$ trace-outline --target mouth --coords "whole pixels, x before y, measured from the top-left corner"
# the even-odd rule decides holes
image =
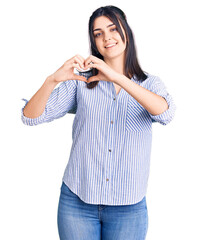
[[[116,46],[118,44],[116,43],[112,43],[114,44],[110,44],[104,47],[107,49],[110,49]]]

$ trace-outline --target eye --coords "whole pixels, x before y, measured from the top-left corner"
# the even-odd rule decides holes
[[[98,37],[103,33],[98,33],[94,35],[94,37]],[[117,31],[117,30],[116,26],[115,28],[110,29],[110,31]]]
[[[101,35],[98,35],[102,33],[98,33],[93,36],[97,37],[99,36]]]
[[[118,30],[116,29],[118,28],[114,28],[110,30],[115,31]]]

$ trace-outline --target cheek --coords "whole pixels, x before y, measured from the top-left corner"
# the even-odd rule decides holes
[[[98,40],[95,40],[95,44],[98,50],[100,47],[100,45]]]
[[[101,40],[99,39],[98,38],[95,42],[97,47],[101,47]]]
[[[104,50],[103,45],[98,43],[99,44],[96,44],[98,50],[101,54]]]
[[[125,40],[125,44],[122,40],[121,38],[119,41],[119,42],[122,47],[126,48],[127,42]]]

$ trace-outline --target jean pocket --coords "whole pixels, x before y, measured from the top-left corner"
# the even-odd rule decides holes
[[[150,116],[147,110],[139,103],[133,98],[129,98],[127,107],[126,124],[126,130],[129,132],[140,132],[149,131],[149,133],[152,129],[152,121]]]

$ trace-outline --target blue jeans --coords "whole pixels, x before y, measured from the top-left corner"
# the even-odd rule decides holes
[[[130,205],[120,205],[116,206],[108,205],[104,205],[88,204],[83,201],[75,194],[70,190],[64,182],[62,182],[61,191],[59,200],[57,221],[60,240],[129,240],[145,240],[148,228],[148,215],[146,201],[146,196],[138,203]]]

